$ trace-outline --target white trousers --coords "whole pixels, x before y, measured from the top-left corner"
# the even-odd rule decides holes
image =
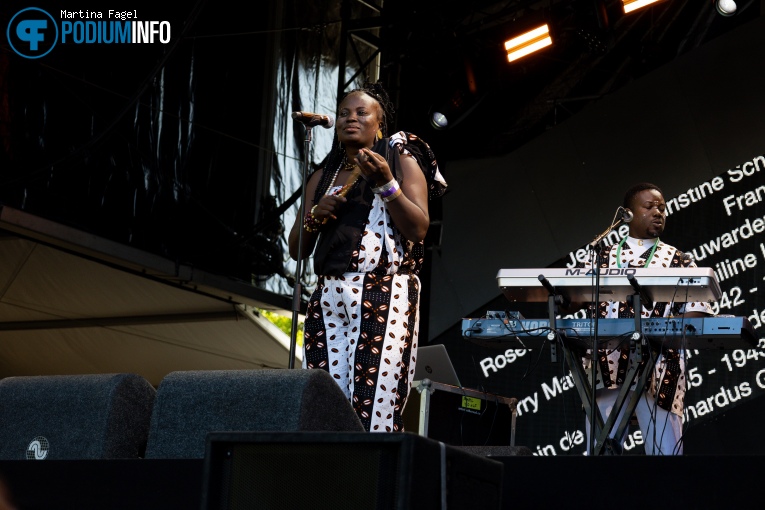
[[[682,421],[681,417],[657,406],[654,398],[647,393],[643,393],[637,405],[635,412],[644,443],[646,455],[682,455],[683,451],[682,444]],[[596,391],[596,400],[605,423],[614,406],[620,389],[601,389]],[[628,395],[609,437],[615,437],[616,427],[624,415],[627,401],[632,398],[632,390]],[[587,423],[588,453],[590,442],[590,418],[587,416]],[[625,438],[621,438],[622,446]]]

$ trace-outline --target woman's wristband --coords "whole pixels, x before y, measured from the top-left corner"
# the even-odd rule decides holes
[[[402,193],[402,192],[400,188],[395,188],[387,195],[382,195],[381,193],[381,197],[384,202],[390,202],[398,198]]]
[[[397,180],[393,179],[387,183],[377,187],[372,188],[373,193],[378,194],[383,194],[387,192],[393,188],[398,188],[399,186]]]
[[[390,197],[396,193],[396,192],[400,192],[400,188],[398,186],[394,186],[380,193],[380,197],[384,200],[386,200],[386,198]]]

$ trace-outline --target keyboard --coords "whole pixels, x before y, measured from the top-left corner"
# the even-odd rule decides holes
[[[655,301],[666,302],[706,302],[719,300],[722,295],[718,281],[712,268],[600,268],[600,301],[625,301],[628,296],[636,293],[630,277]],[[575,268],[533,268],[531,269],[500,269],[497,275],[498,286],[506,297],[512,302],[546,302],[550,293],[540,279],[542,275],[556,292],[574,302],[594,302],[595,273],[593,269]]]
[[[642,333],[654,347],[697,349],[749,349],[758,347],[758,338],[746,317],[718,317],[688,318],[676,317],[672,318],[651,318],[641,319]],[[462,337],[481,346],[500,348],[537,349],[555,337],[548,319],[519,319],[498,316],[483,318],[466,318],[462,320]],[[599,319],[597,335],[600,348],[614,349],[625,342],[629,342],[635,330],[634,318],[620,319]],[[591,319],[556,319],[557,333],[573,347],[591,348],[595,322]]]

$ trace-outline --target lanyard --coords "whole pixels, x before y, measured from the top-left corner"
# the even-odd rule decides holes
[[[617,261],[617,267],[621,269],[621,254],[622,246],[626,243],[627,237],[622,239],[617,248],[617,255],[616,253]],[[643,267],[648,267],[654,255],[658,245],[660,241],[658,237],[650,252],[648,259]]]

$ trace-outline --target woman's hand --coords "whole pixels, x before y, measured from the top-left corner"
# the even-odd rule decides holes
[[[336,220],[337,218],[336,214],[343,203],[347,202],[347,200],[344,196],[330,195],[323,195],[318,202],[314,205],[310,211],[312,215],[315,219],[323,224],[325,224],[329,219]]]
[[[367,148],[359,149],[359,153],[355,156],[355,160],[360,169],[363,176],[374,187],[378,187],[390,182],[393,178],[392,173],[384,157]]]
[[[396,228],[410,241],[418,242],[424,239],[429,225],[427,185],[424,175],[415,159],[408,155],[401,155],[401,174],[395,182],[395,187],[401,190],[391,195],[392,199],[386,202],[386,207]],[[392,172],[385,158],[367,148],[360,150],[355,159],[365,179],[374,187],[384,186],[394,180]]]

